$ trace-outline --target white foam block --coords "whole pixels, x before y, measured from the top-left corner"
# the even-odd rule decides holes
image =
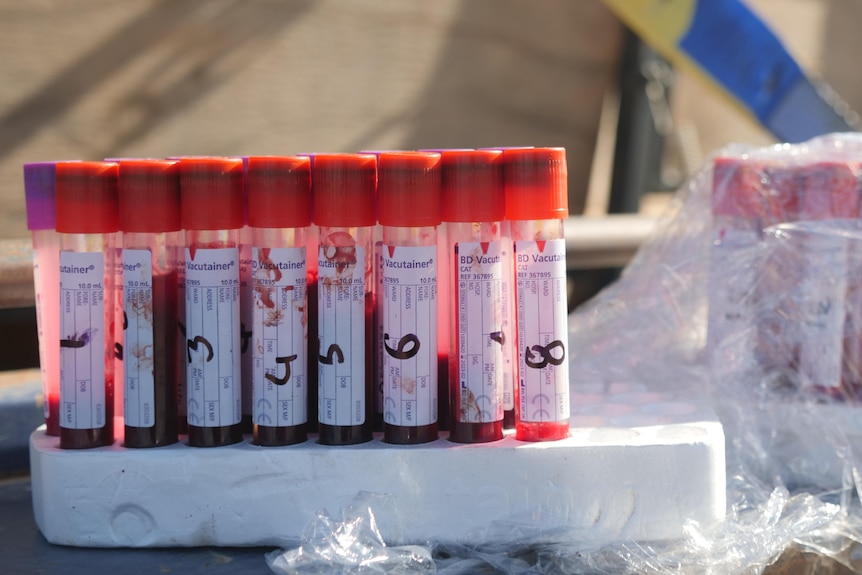
[[[467,540],[495,521],[512,521],[536,528],[577,528],[580,541],[654,540],[678,537],[686,520],[710,523],[723,519],[725,511],[724,432],[715,415],[705,406],[675,401],[624,386],[602,385],[574,394],[571,438],[547,443],[518,442],[511,435],[493,444],[462,445],[443,439],[420,446],[391,446],[378,441],[350,447],[324,447],[312,441],[291,447],[265,448],[246,443],[220,448],[202,449],[181,445],[137,451],[114,446],[82,451],[59,450],[58,439],[36,429],[30,443],[34,514],[40,529],[49,542],[66,545],[104,547],[280,545],[297,539],[319,509],[335,514],[361,490],[386,494],[397,512],[377,515],[384,538],[390,543],[421,542],[438,538]]]

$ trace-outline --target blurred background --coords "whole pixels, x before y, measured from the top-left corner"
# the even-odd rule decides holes
[[[761,145],[773,142],[771,135],[697,79],[674,69],[631,34],[601,0],[437,0],[433,2],[394,0],[159,0],[0,1],[0,233],[0,241],[21,240],[19,259],[28,261],[21,164],[31,161],[205,154],[210,155],[288,154],[306,152],[533,145],[567,147],[570,212],[600,221],[589,233],[595,239],[612,232],[606,214],[634,213],[648,218],[662,211],[672,191],[713,152],[732,141]],[[776,33],[807,72],[828,82],[856,110],[862,109],[862,76],[855,73],[854,60],[862,50],[856,23],[862,21],[862,3],[857,0],[748,0],[748,4]],[[34,308],[0,305],[0,322],[6,335],[0,369],[35,365]],[[615,277],[622,261],[610,266],[598,261],[573,271],[572,305],[582,302]],[[0,269],[0,291],[9,269],[9,248]]]

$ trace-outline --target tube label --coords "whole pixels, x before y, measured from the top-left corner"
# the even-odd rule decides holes
[[[517,305],[519,360],[519,400],[520,420],[527,422],[555,422],[568,420],[570,416],[568,361],[566,351],[568,339],[567,317],[566,258],[564,238],[541,241],[515,241],[515,258],[517,269]]]
[[[151,427],[155,425],[154,343],[153,312],[152,256],[150,250],[130,249],[122,249],[123,284],[124,332],[124,412],[125,425],[132,427]]]
[[[319,338],[318,372],[319,376],[319,422],[326,425],[341,426],[361,425],[365,422],[366,350],[366,306],[365,247],[357,246],[321,246],[319,250],[318,308]]]
[[[507,412],[514,410],[514,375],[515,371],[514,354],[514,332],[512,328],[514,324],[514,313],[513,282],[514,274],[512,268],[512,259],[507,255],[513,251],[513,245],[510,238],[506,238],[503,253],[503,280],[501,284],[501,302],[502,322],[501,326],[503,367],[504,377],[503,399],[504,409]],[[508,221],[504,225],[508,226]]]
[[[195,249],[186,248],[186,339],[188,415],[188,424],[200,427],[220,427],[238,424],[241,419],[239,304],[239,254],[237,248]]]
[[[253,271],[252,335],[253,373],[253,418],[255,424],[274,427],[299,425],[307,422],[307,336],[306,251],[305,247],[283,248],[262,248],[254,247],[250,264]]]
[[[458,307],[456,332],[458,353],[460,401],[458,406],[459,421],[467,423],[485,423],[503,420],[503,353],[504,335],[502,331],[502,277],[503,271],[501,242],[460,242],[455,245],[456,285]]]
[[[104,427],[106,420],[106,396],[105,361],[113,361],[113,354],[106,356],[105,345],[106,330],[105,321],[105,274],[103,253],[94,252],[77,252],[61,251],[60,256],[60,369],[61,405],[60,426],[70,429],[95,429]]]
[[[180,368],[176,371],[178,378],[176,388],[178,417],[181,421],[187,417],[188,409],[187,378],[187,370],[185,366],[187,359],[186,300],[185,277],[185,258],[180,254],[181,250],[178,249],[174,252],[178,255],[176,264],[178,289],[177,298],[177,325],[178,329],[177,340],[177,356]]]
[[[437,249],[436,245],[420,247],[383,246],[383,324],[384,422],[394,425],[409,427],[429,425],[437,421],[437,262]]]
[[[254,313],[253,288],[253,282],[252,247],[250,241],[251,229],[246,227],[241,230],[240,259],[240,335],[241,359],[242,413],[244,417],[252,417],[254,369],[253,353],[250,345],[252,336],[252,329]]]

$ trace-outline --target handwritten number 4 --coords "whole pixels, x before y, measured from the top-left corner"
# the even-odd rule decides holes
[[[276,385],[285,385],[291,377],[291,370],[290,363],[298,358],[296,354],[285,357],[276,357],[275,362],[278,364],[284,364],[286,369],[285,374],[283,378],[279,378],[272,374],[265,374],[266,379]]]

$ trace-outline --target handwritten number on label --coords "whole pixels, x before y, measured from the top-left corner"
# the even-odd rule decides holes
[[[491,332],[489,335],[490,339],[500,344],[501,346],[505,344],[505,333],[501,330],[496,332]]]
[[[565,346],[561,340],[555,340],[546,346],[536,345],[525,348],[525,363],[528,367],[536,369],[542,369],[548,365],[559,366],[565,361]],[[555,357],[551,351],[558,347],[561,350],[559,358]],[[541,356],[541,361],[535,361],[536,356]]]
[[[334,356],[337,356],[338,360],[338,363],[344,363],[344,357],[343,352],[340,347],[336,344],[331,344],[328,348],[326,356],[321,355],[320,354],[318,358],[320,363],[327,365],[333,365],[334,361]]]
[[[214,355],[213,347],[207,339],[201,336],[197,336],[192,340],[187,340],[187,346],[188,362],[191,363],[192,362],[191,351],[198,349],[199,344],[203,344],[207,348],[208,354],[205,362],[209,362],[213,359]]]
[[[278,378],[273,374],[265,373],[265,378],[276,385],[285,385],[291,377],[291,370],[290,363],[297,359],[297,355],[292,355],[287,357],[276,357],[275,362],[278,364],[284,364],[286,369],[285,374],[283,378]]]
[[[420,346],[420,339],[414,334],[407,334],[399,339],[397,348],[393,348],[384,342],[384,346],[387,353],[392,357],[396,359],[403,360],[410,359],[418,354]],[[384,333],[384,340],[387,341],[391,338],[388,333]],[[404,350],[409,345],[411,345],[410,349]]]

